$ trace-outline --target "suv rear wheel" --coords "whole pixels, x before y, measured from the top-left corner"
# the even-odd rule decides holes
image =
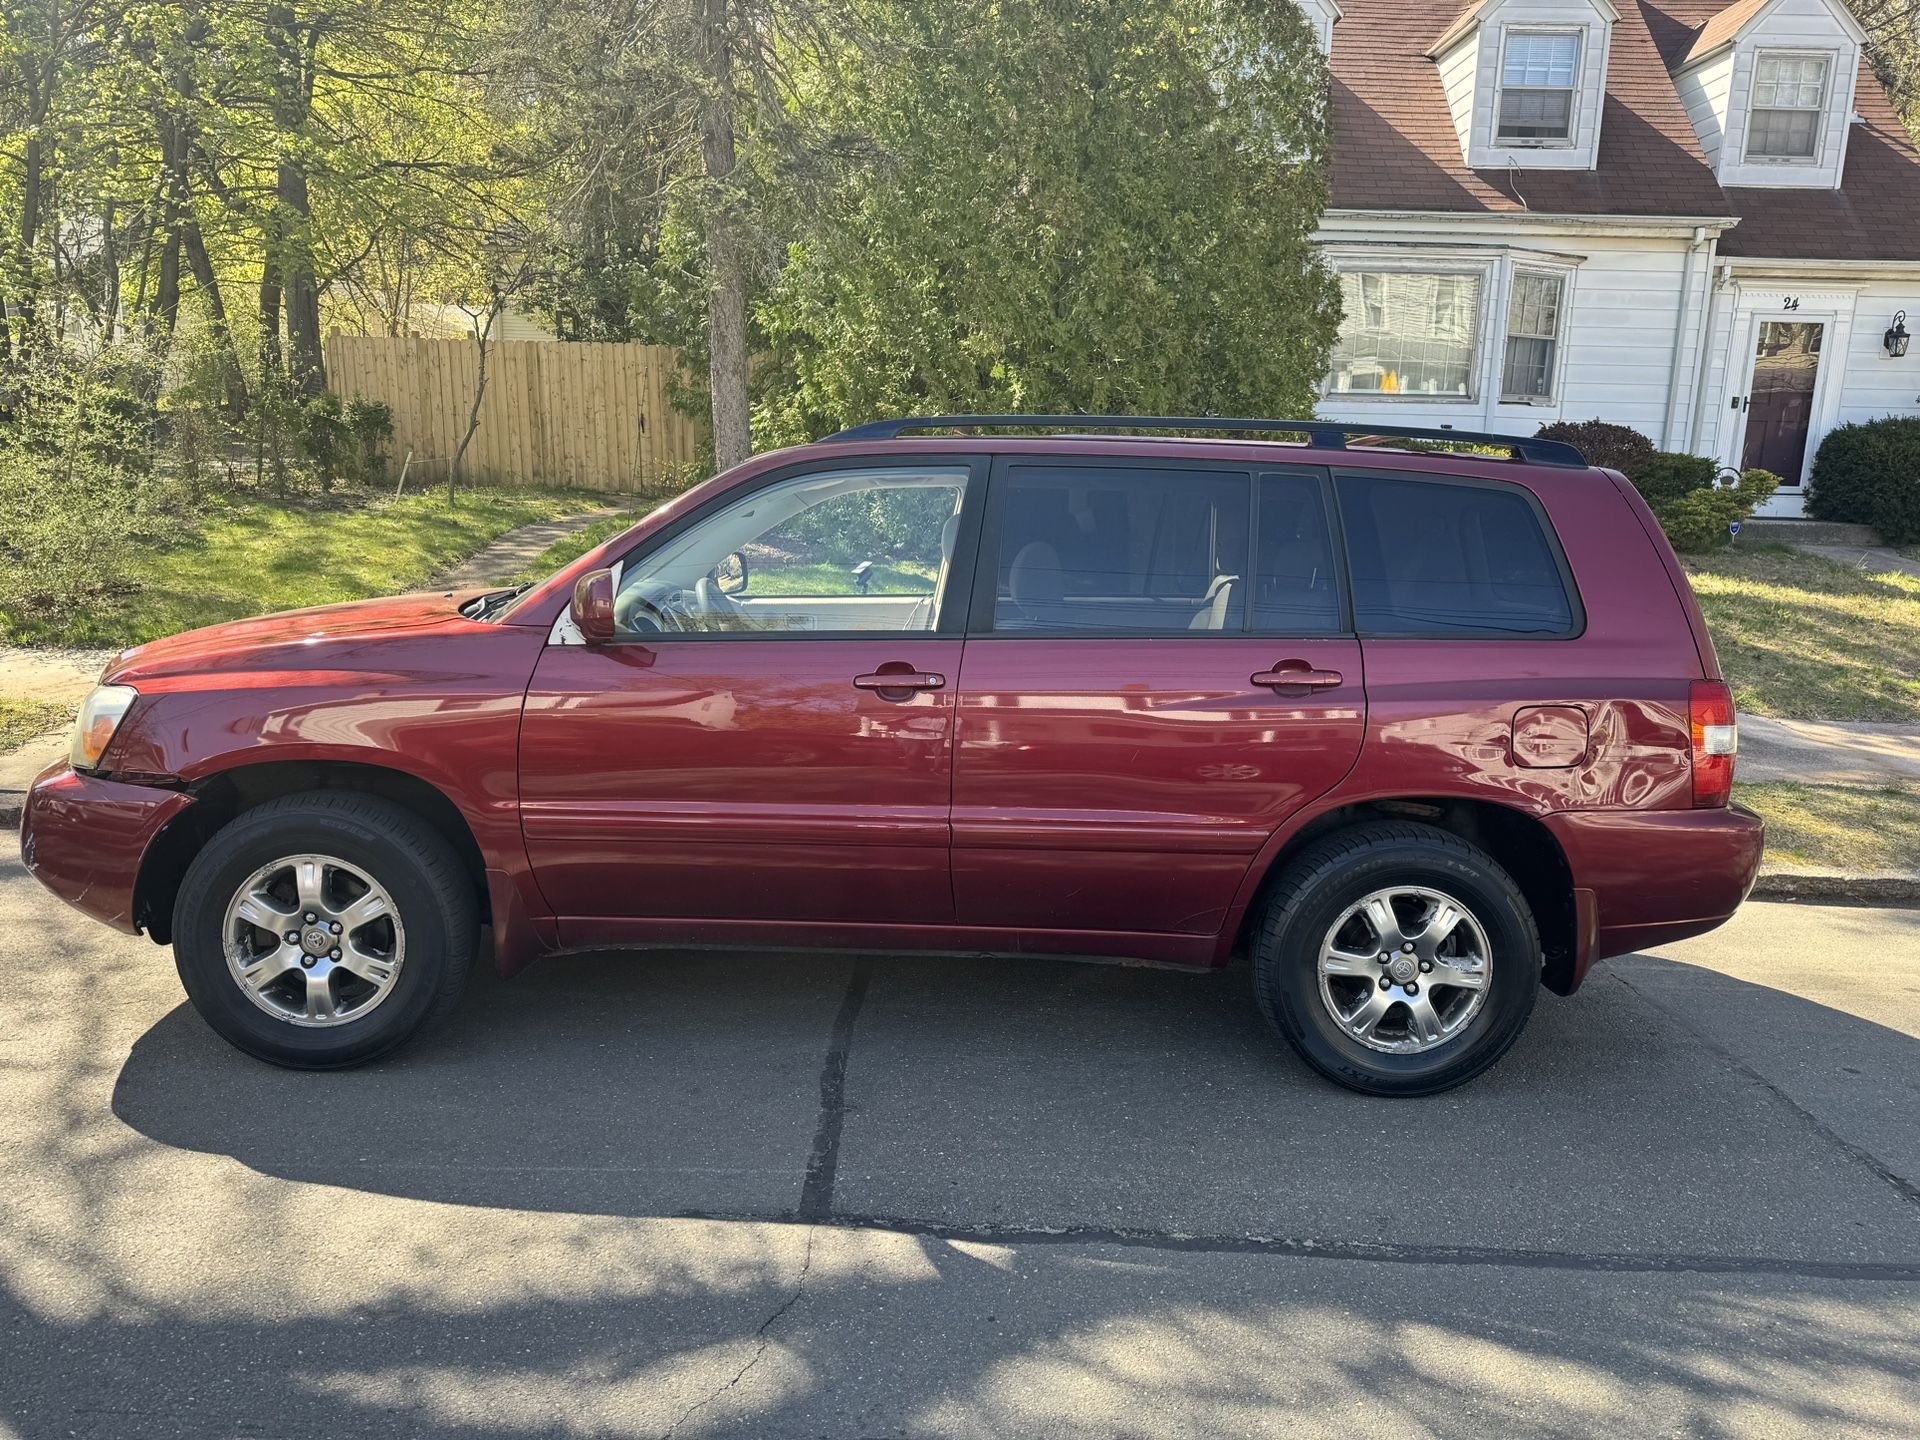
[[[176,966],[195,1009],[229,1042],[258,1058],[293,1068],[324,1069],[356,1065],[383,1055],[451,1010],[467,977],[476,943],[477,919],[474,889],[448,841],[392,801],[353,792],[333,791],[281,798],[245,812],[217,833],[189,867],[176,901],[174,939]]]
[[[1490,856],[1452,833],[1417,823],[1387,822],[1356,826],[1312,845],[1286,869],[1267,901],[1254,942],[1254,977],[1257,1001],[1269,1021],[1315,1069],[1349,1088],[1375,1095],[1411,1096],[1434,1093],[1461,1084],[1492,1065],[1512,1045],[1529,1017],[1540,981],[1541,947],[1532,912],[1512,879]]]

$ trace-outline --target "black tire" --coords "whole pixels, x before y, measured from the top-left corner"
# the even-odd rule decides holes
[[[1339,1084],[1370,1095],[1407,1097],[1433,1094],[1460,1085],[1493,1065],[1514,1043],[1530,1015],[1540,983],[1542,954],[1537,925],[1523,894],[1505,870],[1486,853],[1450,832],[1415,822],[1379,822],[1355,826],[1313,844],[1289,865],[1268,894],[1254,936],[1252,969],[1257,1002],[1270,1024],[1310,1065]],[[1485,933],[1492,973],[1483,1002],[1460,1031],[1421,1053],[1396,1054],[1369,1047],[1343,1029],[1322,996],[1319,971],[1321,946],[1346,911],[1374,891],[1401,885],[1433,889],[1464,903]]]
[[[447,1017],[457,1001],[471,967],[477,943],[478,919],[474,885],[452,846],[442,835],[391,800],[349,791],[325,791],[279,798],[244,812],[214,835],[188,869],[176,899],[173,931],[176,966],[192,1004],[215,1031],[242,1051],[273,1064],[302,1069],[336,1069],[362,1064],[391,1052],[412,1036]],[[364,1015],[324,1028],[306,1028],[269,1013],[251,999],[229,968],[223,930],[227,906],[254,870],[282,857],[310,853],[333,856],[379,880],[405,927],[406,950],[388,994]]]

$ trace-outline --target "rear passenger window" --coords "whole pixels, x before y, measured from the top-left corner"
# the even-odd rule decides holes
[[[1363,634],[1566,635],[1574,630],[1574,611],[1559,564],[1535,509],[1519,491],[1504,487],[1345,474],[1337,480],[1348,551],[1356,628]]]
[[[1017,466],[1000,481],[1000,538],[993,629],[996,633],[1030,631],[1154,632],[1243,630],[1251,482],[1246,473],[1125,467]]]
[[[1335,633],[1341,629],[1340,601],[1322,483],[1315,477],[1292,474],[1267,474],[1259,479],[1254,609],[1254,629],[1263,633],[1302,635]]]

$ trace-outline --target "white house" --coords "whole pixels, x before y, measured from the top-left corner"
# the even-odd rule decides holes
[[[1862,31],[1837,0],[1479,0],[1300,0],[1331,54],[1335,135],[1332,199],[1319,236],[1342,287],[1345,315],[1320,411],[1328,418],[1532,434],[1546,420],[1599,418],[1635,427],[1662,447],[1777,471],[1787,480],[1771,513],[1801,514],[1801,487],[1823,435],[1843,422],[1920,412],[1920,346],[1896,359],[1898,329],[1920,332],[1920,156],[1864,57]]]

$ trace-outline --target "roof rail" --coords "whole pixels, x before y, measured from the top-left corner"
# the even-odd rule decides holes
[[[909,431],[956,429],[1054,429],[1136,431],[1229,431],[1304,435],[1312,448],[1345,450],[1351,442],[1375,439],[1413,439],[1504,448],[1528,464],[1586,469],[1588,461],[1574,445],[1559,441],[1447,429],[1305,420],[1195,416],[1116,416],[1006,414],[907,417],[861,425],[827,437],[825,443],[894,440]]]

